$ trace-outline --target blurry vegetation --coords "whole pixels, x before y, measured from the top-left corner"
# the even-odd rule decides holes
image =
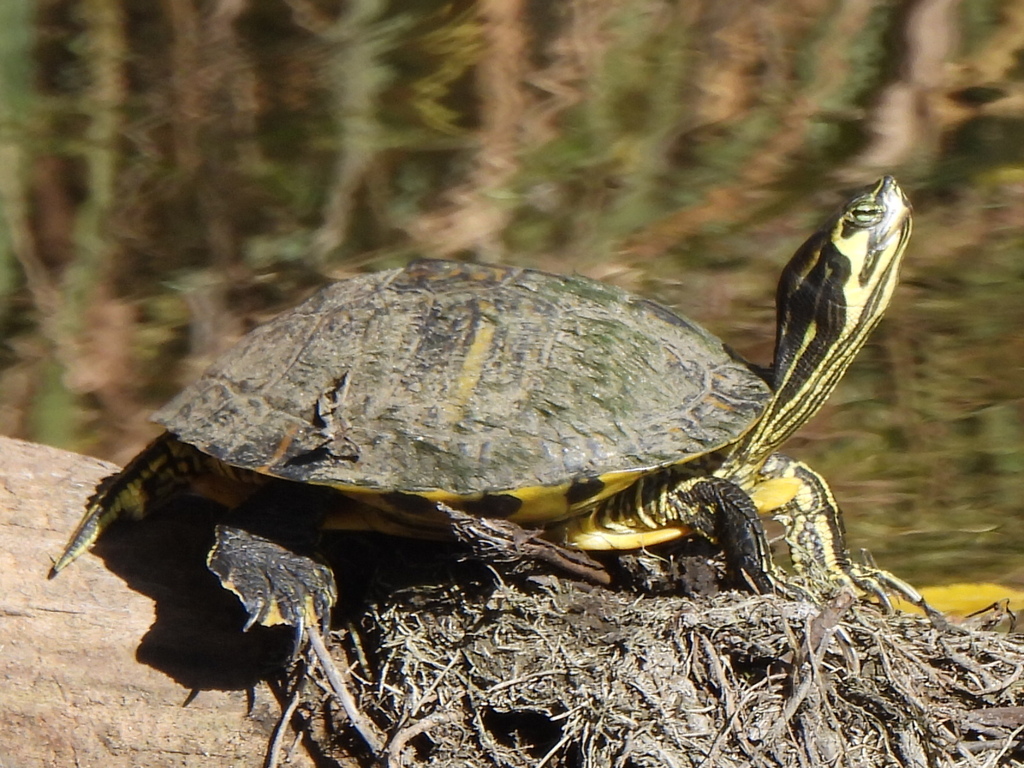
[[[0,431],[124,461],[155,432],[145,417],[244,331],[330,279],[427,255],[486,260],[586,273],[650,295],[700,320],[759,363],[771,357],[774,281],[787,256],[848,189],[889,171],[899,176],[915,201],[917,229],[893,310],[826,410],[788,448],[826,472],[844,503],[852,540],[904,577],[936,581],[989,577],[1024,585],[1024,7],[1024,0],[982,0],[713,2],[709,0],[455,0],[3,0],[0,20]]]

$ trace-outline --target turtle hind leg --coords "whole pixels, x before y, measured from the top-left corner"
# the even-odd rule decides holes
[[[166,432],[151,443],[119,472],[104,479],[87,503],[84,515],[61,555],[51,567],[49,578],[54,577],[89,548],[106,528],[119,518],[142,519],[154,505],[189,486],[193,477],[210,470],[209,464],[216,461]]]
[[[248,615],[244,630],[256,624],[267,626],[285,624],[294,627],[300,637],[306,626],[312,624],[324,632],[328,627],[331,608],[336,600],[337,592],[331,568],[310,555],[298,553],[271,540],[246,530],[227,525],[218,525],[215,530],[215,544],[208,557],[208,566],[224,587],[237,595]]]
[[[326,632],[337,593],[332,569],[317,558],[316,551],[320,523],[334,495],[332,490],[280,481],[270,483],[232,511],[226,521],[216,527],[214,544],[207,559],[208,566],[225,587],[237,595],[248,615],[245,630],[256,624],[269,626],[283,624],[294,626],[299,640],[306,626],[313,625]]]

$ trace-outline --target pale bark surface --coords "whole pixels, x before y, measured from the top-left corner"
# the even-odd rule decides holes
[[[117,467],[88,457],[0,437],[0,725],[0,767],[68,766],[113,768],[179,766],[260,766],[280,707],[267,686],[258,683],[261,673],[272,672],[284,644],[278,633],[263,631],[241,635],[241,610],[194,561],[203,558],[209,529],[203,526],[205,511],[194,502],[172,515],[154,516],[151,524],[112,529],[102,544],[51,581],[46,580],[49,565],[65,543],[97,481]],[[307,754],[296,754],[288,765],[313,766]],[[183,705],[192,687],[202,689],[193,702]],[[249,691],[254,690],[255,703],[249,715]]]

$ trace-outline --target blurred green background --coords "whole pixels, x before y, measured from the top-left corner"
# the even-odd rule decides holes
[[[772,351],[774,281],[791,252],[852,188],[886,173],[896,174],[915,202],[916,229],[894,306],[826,409],[786,447],[828,476],[845,509],[852,547],[868,547],[880,563],[920,584],[987,579],[1024,587],[1024,0],[765,0],[742,2],[703,0],[405,0],[2,0],[0,24],[0,432],[124,461],[158,431],[145,418],[252,325],[295,303],[325,281],[429,254],[584,273],[651,296],[702,322],[754,361],[767,364]]]

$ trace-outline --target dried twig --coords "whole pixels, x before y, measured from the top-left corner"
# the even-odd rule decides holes
[[[332,691],[355,729],[366,743],[375,756],[381,753],[383,739],[375,725],[360,710],[353,697],[327,648],[319,628],[311,625],[307,630],[308,642],[330,684]],[[345,669],[344,678],[352,679]]]

